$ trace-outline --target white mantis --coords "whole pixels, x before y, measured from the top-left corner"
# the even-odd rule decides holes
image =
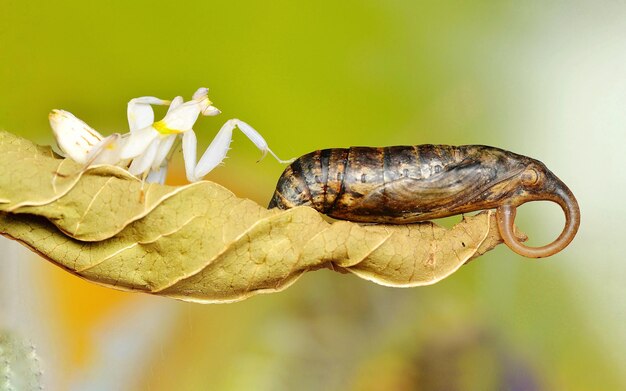
[[[268,152],[281,163],[287,163],[291,160],[281,160],[269,148],[267,143],[259,133],[248,124],[237,119],[227,120],[198,162],[196,163],[197,138],[192,128],[199,116],[214,116],[221,113],[208,98],[208,88],[199,88],[190,101],[184,102],[182,97],[178,96],[171,101],[149,96],[132,99],[128,104],[127,111],[130,133],[124,134],[115,133],[105,138],[88,125],[67,111],[53,110],[49,116],[51,126],[59,148],[71,159],[87,167],[98,164],[109,164],[127,167],[129,172],[148,182],[164,183],[171,150],[178,136],[182,136],[182,147],[187,179],[191,182],[200,180],[224,160],[228,151],[234,129],[238,128],[261,150],[263,159]],[[151,105],[169,105],[169,109],[162,120],[154,122],[154,113]]]

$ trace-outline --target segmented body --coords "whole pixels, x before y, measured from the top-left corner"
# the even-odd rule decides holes
[[[560,251],[568,245],[576,234],[580,223],[580,212],[577,201],[570,189],[540,161],[497,148],[478,145],[457,146],[435,145],[420,145],[378,148],[356,147],[345,149],[329,149],[312,152],[297,159],[283,172],[269,206],[285,209],[301,205],[311,206],[320,212],[335,218],[361,222],[396,224],[410,223],[475,211],[495,208],[498,228],[503,241],[514,251],[521,255],[534,258],[547,257]],[[565,227],[557,239],[545,246],[531,247],[524,245],[515,234],[514,223],[517,207],[527,202],[542,200],[556,202],[562,209],[566,217]]]
[[[297,159],[285,171],[279,180],[269,207],[289,208],[300,205],[308,205],[323,213],[335,218],[364,222],[374,222],[398,224],[414,222],[498,206],[502,198],[496,192],[493,186],[509,172],[523,170],[533,160],[498,148],[476,145],[458,146],[436,145],[419,145],[415,146],[398,146],[381,148],[357,147],[346,149],[328,149],[312,152]]]

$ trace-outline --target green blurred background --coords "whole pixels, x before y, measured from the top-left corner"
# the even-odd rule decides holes
[[[497,1],[318,1],[314,2],[110,1],[105,4],[76,1],[34,2],[0,0],[0,128],[46,144],[54,143],[46,115],[53,107],[69,110],[101,132],[127,131],[126,101],[147,94],[169,99],[179,94],[188,99],[198,86],[209,86],[211,99],[224,114],[199,121],[195,129],[203,149],[228,118],[240,118],[258,129],[281,158],[295,157],[319,148],[429,143],[494,145],[540,159],[568,184],[580,201],[583,220],[577,239],[561,254],[539,261],[521,258],[503,246],[464,267],[435,286],[410,289],[385,288],[349,275],[320,271],[306,275],[287,291],[227,305],[198,305],[101,288],[73,277],[7,240],[0,240],[0,326],[17,338],[33,343],[42,369],[41,382],[47,389],[110,390],[626,390],[626,266],[622,261],[625,178],[626,108],[626,5],[623,1],[521,2]],[[206,177],[265,206],[284,167],[269,157],[257,164],[258,150],[237,132],[227,162]],[[550,242],[560,231],[564,219],[556,206],[540,204],[521,207],[519,222],[535,244]],[[185,182],[179,158],[169,179],[173,185]]]

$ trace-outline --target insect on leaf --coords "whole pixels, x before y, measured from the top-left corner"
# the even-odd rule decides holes
[[[448,276],[469,260],[491,249],[501,242],[492,212],[485,212],[465,219],[450,230],[429,222],[399,226],[358,224],[344,221],[329,223],[319,213],[308,207],[298,207],[286,211],[268,210],[249,200],[238,198],[221,186],[207,181],[179,187],[156,185],[145,187],[143,199],[139,182],[118,167],[104,166],[88,169],[78,180],[64,179],[72,184],[62,188],[59,196],[49,184],[57,176],[54,169],[65,164],[47,148],[37,147],[8,133],[0,133],[0,150],[12,152],[12,159],[24,159],[28,164],[10,166],[3,154],[0,158],[0,184],[15,183],[12,189],[0,188],[0,199],[8,201],[0,206],[0,233],[20,242],[45,258],[74,274],[96,283],[123,290],[147,292],[188,301],[207,303],[238,301],[258,293],[276,292],[287,288],[305,272],[322,268],[348,272],[383,285],[406,287],[432,284]],[[33,162],[46,170],[27,167]],[[29,185],[31,180],[40,186]]]

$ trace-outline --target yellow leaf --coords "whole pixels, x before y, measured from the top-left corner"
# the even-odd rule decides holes
[[[8,183],[7,176],[18,182],[13,190],[0,189],[0,197],[11,201],[0,206],[0,233],[22,243],[47,259],[82,278],[117,289],[138,291],[203,303],[239,301],[257,293],[275,292],[285,289],[307,271],[325,268],[351,273],[383,285],[406,287],[432,284],[450,275],[470,259],[491,249],[501,242],[492,212],[485,212],[465,219],[450,230],[429,222],[399,226],[358,224],[344,221],[329,223],[316,211],[305,206],[283,211],[266,209],[249,200],[240,199],[221,186],[207,181],[179,187],[155,185],[145,186],[143,199],[139,181],[118,167],[104,166],[87,171],[59,194],[48,184],[57,176],[54,169],[64,164],[46,148],[36,147],[7,133],[0,134],[0,144],[4,150],[13,150],[13,156],[50,169],[34,170],[26,164],[14,167],[1,166],[0,183]],[[18,175],[22,167],[31,174],[27,176]],[[40,186],[28,185],[31,180]],[[14,151],[10,145],[19,145]]]
[[[149,184],[145,184],[142,192],[141,181],[119,166],[96,166],[85,171],[79,164],[54,154],[49,147],[36,146],[28,141],[14,136],[7,132],[0,131],[0,166],[4,168],[0,180],[0,199],[7,202],[0,202],[0,211],[40,215],[47,218],[68,235],[84,241],[95,241],[108,238],[119,232],[129,223],[142,217],[148,213],[160,202],[184,188]]]
[[[29,141],[15,136],[5,131],[0,130],[0,163],[2,167],[2,175],[0,175],[0,211],[17,211],[21,206],[34,205],[43,205],[51,202],[60,197],[73,187],[80,177],[75,175],[70,177],[51,175],[57,172],[63,172],[73,169],[78,172],[79,166],[70,160],[61,159],[48,147],[37,146]]]

